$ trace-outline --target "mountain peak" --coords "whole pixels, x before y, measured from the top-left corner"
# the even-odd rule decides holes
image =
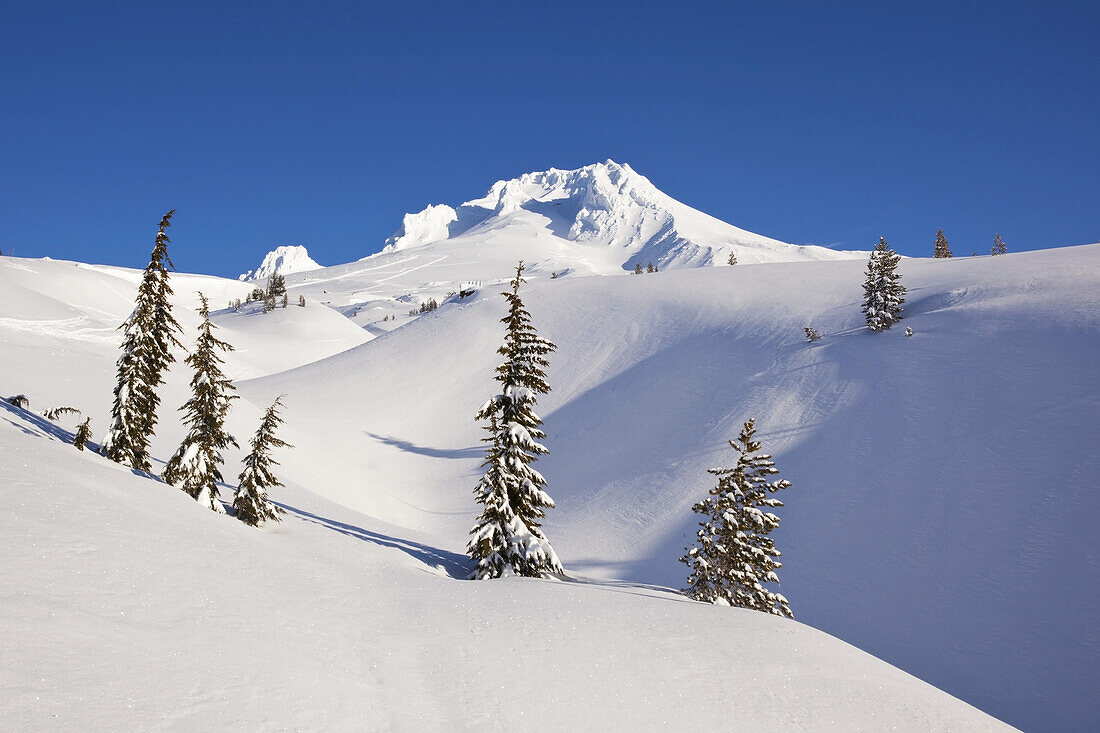
[[[309,257],[306,247],[301,245],[279,246],[267,254],[258,268],[238,276],[238,280],[264,280],[277,273],[283,275],[317,269],[323,267]]]
[[[538,237],[546,229],[555,239],[591,246],[601,245],[625,251],[623,269],[652,262],[662,269],[670,267],[701,266],[727,263],[732,255],[740,263],[847,258],[853,255],[812,246],[797,246],[742,230],[674,200],[627,164],[609,159],[571,170],[553,168],[495,182],[483,197],[467,201],[460,206],[433,205],[416,214],[406,214],[401,228],[387,240],[383,253],[464,237],[478,240],[512,231],[517,239],[530,237],[532,227]]]

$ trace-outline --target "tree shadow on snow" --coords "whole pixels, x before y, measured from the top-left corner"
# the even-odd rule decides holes
[[[421,543],[382,534],[353,525],[320,516],[289,505],[279,503],[286,511],[299,517],[304,520],[317,524],[344,535],[381,546],[399,550],[430,567],[439,567],[452,579],[467,579],[472,569],[468,556],[433,547]]]
[[[364,431],[368,436],[378,441],[404,451],[435,458],[456,459],[472,458],[481,456],[484,452],[483,448],[473,447],[454,449],[445,449],[422,446],[390,436],[384,436]]]

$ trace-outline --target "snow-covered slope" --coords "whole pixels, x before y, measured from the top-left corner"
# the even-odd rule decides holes
[[[558,505],[545,526],[567,568],[583,574],[678,586],[685,576],[678,559],[696,522],[689,508],[711,485],[705,468],[734,460],[724,443],[753,415],[784,476],[793,481],[777,542],[784,553],[783,588],[798,618],[859,645],[973,703],[1030,729],[1081,729],[1099,722],[1089,689],[1100,658],[1100,574],[1093,523],[1100,514],[1098,428],[1100,400],[1100,246],[990,257],[903,261],[901,271],[909,291],[904,324],[916,332],[867,333],[859,309],[864,262],[797,263],[680,271],[637,277],[542,280],[530,284],[526,301],[542,334],[560,345],[549,372],[554,391],[542,402],[551,453],[539,463]],[[342,504],[435,537],[445,546],[461,550],[475,513],[470,498],[482,452],[472,414],[491,391],[504,301],[489,287],[368,345],[302,369],[241,387],[259,401],[281,392],[316,412],[295,424],[295,438],[314,445],[314,458],[289,461],[286,470]],[[814,345],[805,343],[801,328],[811,324],[826,336]]]
[[[204,509],[181,492],[66,445],[63,431],[15,408],[0,404],[0,553],[0,648],[3,654],[0,712],[8,730],[482,730],[500,727],[546,730],[700,728],[851,730],[1002,730],[999,722],[871,656],[809,627],[755,612],[686,602],[672,593],[635,584],[565,583],[508,579],[482,584],[454,579],[465,571],[464,557],[325,502],[293,485],[281,493],[290,511],[285,522],[259,531]]]
[[[261,264],[258,268],[238,276],[240,280],[265,280],[275,274],[285,275],[319,269],[323,267],[310,258],[306,247],[301,245],[280,246],[266,254]]]
[[[218,680],[237,680],[234,658],[253,660],[230,619],[212,632],[209,646],[179,651],[171,640],[200,620],[221,619],[216,604],[259,622],[266,650],[280,632],[289,638],[254,686],[233,682],[246,714],[276,721],[314,692],[326,709],[298,705],[324,723],[346,722],[376,700],[382,727],[402,725],[415,710],[430,727],[464,727],[499,710],[479,683],[507,685],[500,698],[532,700],[519,720],[574,727],[621,699],[610,722],[729,725],[694,700],[727,698],[749,727],[970,729],[976,720],[893,679],[888,667],[867,667],[842,644],[780,619],[680,602],[651,586],[680,587],[686,571],[676,561],[695,526],[690,507],[712,484],[704,469],[733,460],[724,442],[752,415],[783,476],[793,481],[775,538],[786,563],[779,573],[797,618],[887,660],[1011,723],[1032,730],[1082,730],[1100,726],[1090,687],[1100,658],[1096,519],[1100,390],[1100,246],[951,260],[904,260],[900,269],[910,292],[903,323],[916,333],[867,334],[859,314],[863,261],[821,261],[669,271],[647,276],[547,278],[551,267],[536,270],[523,294],[540,332],[560,345],[548,373],[554,391],[540,402],[551,453],[538,463],[558,504],[544,527],[575,582],[453,582],[476,510],[472,500],[482,448],[472,414],[491,392],[505,304],[490,281],[510,274],[520,217],[509,236],[445,240],[287,279],[308,304],[264,315],[217,314],[228,341],[297,354],[289,363],[257,367],[238,351],[226,356],[240,391],[229,426],[238,437],[251,433],[260,410],[284,392],[291,450],[278,457],[290,488],[278,495],[304,514],[279,528],[238,535],[231,520],[202,513],[142,521],[178,504],[135,477],[42,438],[15,413],[0,428],[0,486],[50,501],[6,502],[1,540],[28,595],[0,595],[2,647],[72,673],[64,679],[31,670],[1,703],[24,710],[48,679],[86,699],[124,700],[128,683],[158,702],[164,698],[130,679],[153,677],[139,649],[183,654],[172,676],[209,668]],[[106,424],[119,323],[129,309],[137,272],[0,257],[0,394],[28,393],[35,410],[69,402],[90,412],[97,430]],[[474,292],[373,341],[324,350],[310,339],[313,318],[334,317],[364,338],[362,304],[430,292],[477,268],[488,274]],[[85,657],[28,632],[51,608],[68,603],[49,629],[85,629],[98,652]],[[131,628],[136,643],[117,658],[135,674],[105,683],[97,668],[114,645],[90,630],[109,616],[116,634]],[[185,726],[199,710],[232,715],[230,698],[192,684],[188,697],[165,703]],[[154,453],[169,456],[181,432],[171,408],[183,402],[184,369],[171,377]],[[201,282],[214,298],[239,298],[246,284],[180,275],[172,281],[182,299]],[[175,545],[210,548],[206,565],[164,556]],[[727,681],[712,690],[696,666],[703,647],[706,669],[723,669]],[[190,604],[178,612],[155,605],[170,587]],[[90,720],[125,721],[106,703],[88,706]],[[525,678],[498,683],[489,670],[502,664]],[[274,315],[301,329],[291,337],[269,325]],[[598,271],[605,261],[595,254],[572,274]],[[817,344],[802,340],[806,324],[825,334]],[[130,621],[115,620],[104,608],[129,608]],[[550,693],[534,695],[550,669]],[[261,681],[275,694],[256,698]],[[121,584],[95,583],[106,572]],[[235,582],[256,577],[260,590]]]

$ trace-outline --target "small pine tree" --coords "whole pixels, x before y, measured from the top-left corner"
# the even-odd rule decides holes
[[[275,431],[282,422],[278,409],[282,405],[280,396],[266,411],[260,426],[250,443],[251,451],[244,461],[244,468],[238,479],[238,486],[233,502],[237,518],[251,526],[256,526],[265,521],[281,521],[279,516],[286,511],[268,499],[267,492],[269,488],[284,486],[271,472],[271,467],[279,465],[270,455],[271,449],[279,447],[294,447],[274,435]]]
[[[821,336],[819,332],[817,332],[815,328],[811,327],[804,327],[805,336],[809,342],[814,342],[820,340]]]
[[[862,308],[868,327],[873,331],[885,330],[901,319],[902,305],[905,301],[906,288],[899,283],[900,275],[895,271],[901,257],[890,248],[884,237],[880,237],[880,242],[870,255],[867,268],[867,275],[864,285],[865,296]]]
[[[651,273],[655,272],[655,268],[652,262],[649,262],[646,268],[646,273]]]
[[[762,444],[752,439],[755,432],[754,419],[744,423],[739,439],[728,443],[740,454],[735,468],[715,468],[708,471],[720,478],[706,499],[693,506],[693,511],[704,516],[697,534],[697,545],[689,548],[681,559],[691,570],[685,592],[694,599],[717,604],[738,606],[793,618],[787,598],[764,587],[764,583],[779,583],[775,571],[782,566],[777,559],[781,554],[768,534],[779,525],[780,518],[766,510],[783,506],[781,501],[768,495],[790,487],[791,483],[783,478],[769,482],[766,477],[778,473],[769,455],[759,453]]]
[[[286,295],[287,291],[285,281],[285,277],[279,273],[275,273],[268,280],[266,291],[266,295],[275,298]]]
[[[305,307],[306,303],[304,296],[305,295],[300,295],[299,298],[298,303],[299,307]]]
[[[484,508],[471,532],[468,552],[476,564],[472,579],[498,578],[508,567],[517,575],[534,577],[564,572],[556,554],[541,529],[540,521],[554,502],[544,489],[547,480],[530,465],[548,450],[536,441],[546,436],[541,430],[542,421],[534,411],[537,395],[550,392],[544,369],[548,366],[547,355],[556,348],[553,343],[538,336],[519,294],[524,266],[520,260],[510,291],[503,293],[509,304],[509,313],[501,320],[506,326],[505,344],[497,351],[506,359],[495,371],[503,389],[482,406],[475,419],[489,421],[490,443],[484,464],[486,471],[474,493]]]
[[[163,373],[175,359],[171,348],[182,346],[175,334],[183,331],[172,315],[169,297],[173,292],[168,281],[168,267],[174,267],[167,253],[168,237],[165,232],[173,214],[173,210],[165,214],[160,223],[153,250],[139,286],[135,307],[126,322],[120,327],[124,333],[122,353],[117,362],[117,376],[110,427],[101,447],[102,454],[111,460],[141,471],[150,471],[149,442],[154,433],[160,400],[158,389],[163,382]]]
[[[79,450],[83,451],[91,437],[90,418],[86,418],[83,422],[78,425],[76,432],[74,436],[73,445]]]
[[[1001,255],[1007,253],[1007,247],[1002,239],[1000,233],[995,233],[994,242],[991,251],[991,255]]]
[[[214,336],[206,297],[199,292],[201,303],[198,311],[202,319],[194,351],[185,359],[194,371],[191,381],[192,397],[180,408],[186,415],[183,421],[190,429],[177,451],[169,461],[163,473],[164,480],[171,485],[179,484],[181,489],[201,503],[218,512],[225,512],[218,498],[217,482],[223,481],[219,466],[224,462],[221,452],[231,445],[237,447],[237,441],[225,431],[224,423],[232,400],[238,397],[228,393],[236,388],[221,370],[220,365],[223,361],[216,352],[233,350],[232,346]]]
[[[731,266],[737,264],[737,258],[735,253],[731,252],[727,259],[727,264]]]
[[[934,243],[934,258],[952,258],[952,254],[948,246],[948,242],[944,235],[943,231],[941,228],[937,233]]]
[[[643,267],[640,262],[638,263],[637,263],[635,268],[633,272],[633,274],[639,275],[644,273]]]

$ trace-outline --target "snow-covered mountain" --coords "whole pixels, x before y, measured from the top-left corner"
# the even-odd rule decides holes
[[[323,267],[310,258],[306,247],[301,245],[293,245],[291,246],[280,246],[266,254],[261,265],[256,269],[240,275],[238,279],[242,281],[251,280],[265,280],[275,274],[285,275],[319,269]]]
[[[515,179],[495,182],[484,197],[466,202],[456,209],[446,205],[430,205],[419,213],[406,215],[401,228],[386,241],[384,252],[395,252],[451,239],[473,239],[514,228],[531,228],[536,236],[548,236],[590,247],[611,248],[611,260],[624,269],[652,263],[660,269],[727,264],[731,254],[741,263],[842,259],[864,254],[837,251],[815,246],[797,246],[745,231],[682,204],[657,189],[648,179],[628,166],[609,160],[575,169],[527,173]]]
[[[530,279],[622,274],[650,263],[662,270],[726,265],[733,254],[739,266],[766,263],[866,259],[866,252],[842,252],[816,246],[793,245],[742,230],[675,201],[629,167],[609,160],[570,171],[553,169],[495,183],[485,195],[455,208],[445,204],[432,205],[418,213],[405,215],[401,228],[387,240],[384,250],[355,262],[306,272],[287,278],[296,291],[312,301],[327,303],[378,335],[406,322],[409,312],[432,299],[440,303],[460,292],[493,286],[512,277],[518,260],[523,259]]]
[[[915,334],[866,332],[859,312],[863,259],[675,269],[645,276],[581,277],[624,269],[601,255],[619,249],[536,234],[546,220],[521,208],[503,229],[391,249],[360,262],[289,276],[293,306],[266,314],[218,310],[218,335],[235,345],[224,366],[239,388],[228,426],[239,439],[251,434],[264,407],[284,393],[287,449],[277,455],[286,487],[273,495],[292,510],[285,523],[257,531],[198,507],[180,492],[65,446],[72,424],[53,425],[12,408],[0,411],[0,551],[6,558],[0,600],[0,646],[12,684],[0,685],[0,705],[21,729],[44,727],[57,716],[76,727],[101,729],[225,721],[226,727],[339,728],[364,719],[380,727],[470,728],[505,714],[558,729],[604,719],[610,728],[643,725],[776,728],[968,730],[997,724],[822,630],[1026,730],[1088,730],[1100,726],[1091,688],[1100,660],[1100,572],[1096,535],[1100,381],[1100,245],[989,257],[902,261],[905,323]],[[460,582],[483,444],[473,414],[493,389],[504,304],[498,284],[528,245],[546,256],[522,291],[539,333],[558,344],[547,373],[553,391],[540,401],[550,453],[537,464],[557,505],[543,525],[570,575],[567,581]],[[0,266],[0,395],[26,393],[34,410],[65,404],[83,409],[100,435],[110,408],[120,324],[132,307],[138,270],[3,257]],[[676,594],[686,572],[677,561],[696,526],[690,507],[714,484],[706,469],[731,462],[725,442],[749,416],[790,488],[775,537],[784,565],[779,575],[798,622],[691,603]],[[221,304],[244,295],[249,283],[174,273],[177,316],[193,340],[195,289]],[[178,362],[168,375],[153,453],[170,456],[184,431],[174,410],[187,396],[188,369]],[[438,292],[444,304],[427,316],[407,316],[419,296]],[[729,706],[696,706],[683,699],[728,697],[731,686],[741,691]],[[235,477],[241,453],[232,450],[224,474]],[[807,344],[801,327],[813,325],[824,338]],[[465,279],[477,293],[445,297]],[[223,687],[194,688],[199,671]]]

